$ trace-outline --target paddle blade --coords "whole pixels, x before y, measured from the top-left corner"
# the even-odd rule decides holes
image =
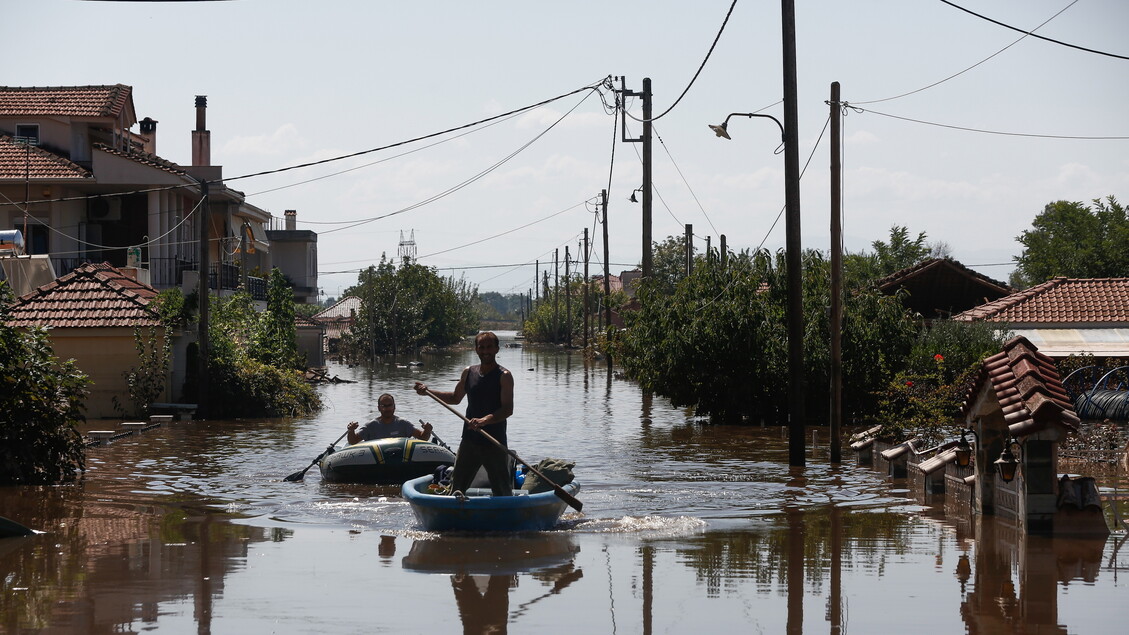
[[[579,512],[582,511],[583,503],[561,488],[558,488],[554,490],[559,498],[565,501],[568,506]]]
[[[306,470],[303,470],[286,476],[283,480],[287,482],[294,482],[303,480]]]

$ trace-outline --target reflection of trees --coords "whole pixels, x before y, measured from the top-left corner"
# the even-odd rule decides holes
[[[770,518],[762,531],[709,532],[679,550],[681,560],[693,569],[705,588],[708,597],[718,597],[725,588],[725,581],[738,577],[754,580],[761,592],[768,593],[779,583],[787,581],[789,554],[801,554],[807,586],[815,593],[822,593],[826,572],[836,556],[856,567],[868,567],[881,574],[889,557],[907,553],[922,530],[909,515],[890,512],[845,513],[832,507],[820,507],[809,510],[789,511],[791,526],[781,518]],[[803,552],[789,551],[789,543],[796,534]]]

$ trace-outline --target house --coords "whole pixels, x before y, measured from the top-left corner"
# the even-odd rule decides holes
[[[296,302],[307,304],[317,304],[319,292],[317,270],[317,235],[314,231],[297,229],[297,210],[285,210],[284,215],[284,225],[281,229],[272,228],[267,230],[266,234],[274,250],[275,264],[291,284]]]
[[[331,306],[314,315],[311,319],[325,328],[326,351],[331,355],[339,355],[339,345],[343,334],[349,332],[355,323],[362,304],[360,298],[353,296],[346,296]]]
[[[129,386],[122,372],[140,365],[135,342],[135,329],[140,329],[144,339],[150,332],[160,341],[167,337],[172,338],[171,366],[166,376],[164,395],[157,401],[169,401],[173,386],[183,385],[185,371],[183,350],[187,345],[186,339],[174,333],[166,333],[157,314],[149,305],[158,292],[151,286],[136,279],[129,269],[118,269],[106,263],[85,264],[17,299],[12,306],[8,325],[19,328],[48,327],[55,355],[61,359],[74,359],[76,364],[91,379],[86,414],[88,418],[113,418],[121,414],[114,406],[113,400],[115,396],[129,413],[135,410],[128,400]]]
[[[964,311],[953,316],[953,320],[994,322],[1008,329],[1012,334],[1026,338],[1043,354],[1057,360],[1075,354],[1091,354],[1097,357],[1129,358],[1129,278],[1074,279],[1058,277],[1046,282]]]
[[[295,319],[297,352],[304,357],[306,367],[325,367],[325,354],[324,349],[325,327],[312,319],[301,315],[296,315]]]
[[[207,270],[212,289],[223,296],[244,284],[256,299],[265,299],[265,281],[247,276],[247,271],[269,271],[273,265],[267,231],[272,215],[246,201],[244,194],[223,185],[222,167],[211,164],[210,135],[206,125],[207,97],[196,96],[196,129],[192,130],[192,164],[181,165],[157,155],[157,121],[149,117],[138,120],[131,86],[118,84],[96,86],[0,87],[0,231],[19,230],[27,260],[49,256],[55,274],[64,276],[86,262],[107,262],[116,267],[136,270],[136,278],[159,290],[179,286],[192,289],[199,278],[201,219],[207,217]],[[21,264],[11,258],[6,269]]]
[[[880,291],[889,295],[902,291],[906,292],[903,302],[904,306],[929,320],[947,317],[1012,294],[1013,290],[1005,284],[982,275],[949,258],[932,258],[878,280],[875,284]]]

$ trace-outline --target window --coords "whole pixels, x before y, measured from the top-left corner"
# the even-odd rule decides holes
[[[19,141],[25,141],[31,145],[39,145],[39,140],[40,132],[38,124],[17,124],[15,137]]]

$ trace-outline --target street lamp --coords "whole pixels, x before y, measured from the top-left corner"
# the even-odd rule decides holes
[[[728,122],[734,116],[767,118],[776,123],[781,132],[782,140],[777,152],[783,149],[785,156],[785,202],[787,297],[786,321],[787,325],[789,383],[788,390],[789,466],[800,467],[805,466],[804,429],[805,424],[804,407],[804,374],[802,280],[800,249],[800,216],[797,141],[794,109],[785,108],[790,111],[790,125],[788,131],[779,119],[770,115],[754,113],[730,113],[720,125],[709,125],[710,129],[719,137],[729,139]],[[793,105],[790,99],[786,99],[787,105]]]
[[[709,124],[709,128],[714,132],[716,136],[729,140],[732,140],[727,128],[729,119],[734,116],[753,117],[759,117],[771,119],[777,124],[781,132],[781,147],[783,147],[785,134],[783,124],[777,119],[771,115],[754,113],[730,113],[720,125]]]

